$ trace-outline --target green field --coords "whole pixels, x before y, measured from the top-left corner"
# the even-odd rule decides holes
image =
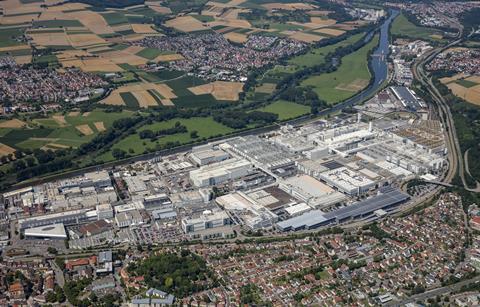
[[[259,109],[257,110],[260,111],[267,112],[276,114],[279,116],[278,120],[286,120],[295,118],[310,113],[310,106],[301,105],[296,103],[280,100]]]
[[[101,14],[107,23],[111,26],[125,24],[129,23],[127,17],[126,19],[125,15],[117,12],[113,12],[111,13],[105,13]]]
[[[320,98],[330,104],[334,104],[344,100],[354,95],[360,90],[353,87],[354,84],[368,83],[371,77],[368,67],[368,53],[377,46],[379,38],[377,34],[370,42],[358,50],[346,56],[341,59],[341,64],[335,72],[312,76],[302,82],[302,86],[311,86]]]
[[[478,84],[472,81],[471,81],[464,79],[459,79],[461,80],[457,80],[454,82],[464,87],[468,88],[478,85]]]
[[[144,58],[151,60],[152,60],[159,56],[160,55],[165,54],[169,54],[165,52],[155,48],[146,48],[137,53],[135,54],[137,55]]]
[[[352,44],[358,41],[363,37],[364,33],[359,33],[349,37],[346,39],[334,44],[318,48],[315,48],[309,51],[308,53],[291,58],[288,62],[289,64],[294,65],[301,67],[311,67],[317,65],[323,64],[325,61],[325,57],[330,53],[334,51],[338,48],[347,46]]]
[[[105,128],[110,127],[115,120],[131,116],[133,114],[130,110],[116,113],[109,113],[99,110],[95,110],[88,114],[81,114],[77,116],[73,116],[65,115],[66,124],[61,124],[52,117],[28,120],[22,119],[27,123],[28,128],[19,129],[9,128],[0,128],[0,143],[4,143],[12,147],[22,149],[35,149],[52,143],[66,146],[77,147],[86,142],[90,141],[99,132],[95,127],[94,122],[103,122]],[[87,124],[92,130],[94,134],[86,136],[79,132],[75,126]],[[57,116],[62,114],[53,114]]]
[[[417,26],[409,21],[405,15],[401,13],[394,21],[391,26],[391,35],[395,36],[415,38],[429,40],[439,41],[442,39],[435,38],[435,35],[442,35],[441,31],[435,29]]]
[[[83,25],[77,20],[46,20],[44,21],[36,21],[34,22],[34,26],[50,28],[67,27],[82,27]]]
[[[137,131],[149,130],[156,131],[174,126],[177,121],[186,126],[189,132],[185,133],[180,133],[163,137],[160,138],[153,142],[149,139],[140,139],[138,134],[131,135],[115,144],[112,149],[118,148],[135,155],[142,154],[148,149],[146,148],[154,149],[169,142],[178,142],[181,144],[185,144],[195,140],[189,135],[193,131],[197,131],[199,138],[195,139],[196,140],[204,138],[208,138],[219,135],[224,135],[233,132],[233,129],[216,122],[211,118],[199,118],[179,119],[174,119],[167,121],[154,123],[154,124],[144,126]],[[108,161],[113,160],[111,153],[107,151],[107,153],[98,158],[104,161]]]
[[[15,38],[22,36],[24,32],[25,28],[21,27],[19,28],[0,28],[0,47],[7,47],[12,46],[23,45],[24,43],[17,41]]]
[[[120,95],[126,106],[131,109],[135,109],[136,110],[140,108],[139,102],[133,94],[129,92],[125,92],[127,93],[120,93]]]

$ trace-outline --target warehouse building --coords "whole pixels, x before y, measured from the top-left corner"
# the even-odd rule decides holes
[[[67,239],[67,236],[64,225],[63,223],[59,223],[55,224],[52,224],[44,226],[36,227],[25,229],[24,233],[27,238],[61,239]]]
[[[251,163],[246,160],[242,159],[230,159],[225,161],[224,161],[200,167],[200,168],[196,170],[190,171],[190,178],[193,184],[197,187],[203,187],[216,185],[232,180],[240,178],[247,175],[252,170],[253,166]]]
[[[205,210],[200,216],[196,217],[191,217],[182,219],[182,228],[185,233],[189,238],[194,239],[201,239],[203,240],[219,238],[224,238],[233,234],[232,222],[230,218],[226,212],[222,211],[217,211]]]
[[[395,86],[390,88],[396,97],[402,104],[405,108],[414,111],[425,107],[425,103],[418,98],[412,90],[406,87],[402,86]]]
[[[230,155],[224,151],[219,149],[215,149],[209,144],[192,148],[192,152],[189,156],[190,160],[194,163],[201,166],[226,160],[230,158]]]
[[[75,210],[45,215],[32,217],[18,220],[19,229],[23,229],[35,227],[39,227],[48,225],[53,224],[58,224],[62,223],[66,225],[72,225],[84,223],[89,221],[96,220],[96,210],[91,211],[89,212],[83,209],[78,209],[80,210]]]
[[[323,226],[344,223],[353,220],[359,220],[367,218],[371,216],[377,211],[381,209],[387,212],[391,211],[410,198],[408,195],[391,188],[386,188],[381,194],[359,202],[349,206],[340,208],[326,213],[320,210],[313,210],[298,216],[277,223],[277,228],[282,231],[293,231],[314,229]]]
[[[351,196],[355,196],[363,194],[375,187],[376,183],[365,176],[364,176],[345,167],[341,167],[330,171],[324,172],[319,175],[320,179],[324,181],[330,186],[336,189],[341,192]]]

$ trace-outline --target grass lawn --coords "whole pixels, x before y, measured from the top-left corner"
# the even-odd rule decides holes
[[[441,39],[435,39],[436,35],[442,35],[441,31],[434,29],[425,27],[421,27],[417,26],[409,21],[405,15],[401,14],[393,21],[391,28],[391,35],[405,36],[413,38],[416,38],[428,40],[441,41]]]
[[[159,122],[144,126],[137,131],[139,132],[145,130],[159,131],[159,130],[173,127],[177,121],[186,126],[189,132],[185,133],[180,133],[173,135],[162,137],[153,142],[148,139],[140,139],[138,134],[131,135],[115,144],[112,149],[116,148],[124,150],[132,155],[143,154],[147,148],[155,149],[157,145],[160,146],[170,142],[178,142],[182,144],[190,143],[193,139],[189,136],[192,131],[197,131],[199,138],[209,138],[214,136],[223,135],[233,132],[235,130],[215,121],[210,117],[205,118],[195,117],[197,118],[181,119],[174,119],[162,122]],[[99,157],[98,160],[108,161],[113,160],[111,153],[107,151],[107,153]]]
[[[304,55],[300,55],[292,58],[288,61],[289,64],[298,66],[299,67],[311,67],[317,65],[323,64],[325,61],[325,57],[330,53],[334,51],[338,48],[347,46],[352,44],[358,41],[363,37],[364,33],[359,33],[349,37],[346,39],[335,44],[329,45],[322,47],[318,48],[314,48]]]
[[[302,82],[302,86],[311,86],[321,99],[325,100],[328,104],[334,104],[344,100],[356,94],[360,89],[351,88],[353,82],[368,82],[371,77],[368,67],[368,53],[378,45],[378,33],[370,42],[355,52],[346,56],[341,59],[341,64],[335,72],[311,76]]]
[[[310,113],[310,107],[287,101],[280,100],[261,108],[257,110],[259,111],[268,112],[278,114],[280,120],[286,120],[294,118]]]

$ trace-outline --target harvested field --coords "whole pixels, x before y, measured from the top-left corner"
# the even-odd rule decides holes
[[[0,17],[0,24],[5,25],[12,25],[17,24],[30,23],[38,18],[39,14],[30,14],[28,15],[8,16],[4,16]]]
[[[161,55],[155,58],[154,61],[159,62],[164,62],[173,61],[182,60],[185,58],[180,54],[170,54],[166,55]]]
[[[288,36],[292,39],[294,39],[300,41],[309,43],[312,42],[316,42],[321,40],[325,38],[325,37],[317,35],[307,33],[299,32],[295,32],[292,34]]]
[[[120,64],[127,63],[134,66],[146,64],[149,60],[136,55],[125,51],[112,51],[110,52],[106,52],[101,54],[100,56],[106,60],[110,60],[112,63],[116,64]]]
[[[98,130],[96,131],[102,132],[106,130],[105,125],[104,127],[104,122],[95,122],[94,124],[96,129]]]
[[[447,84],[454,81],[461,79],[463,79],[467,76],[465,74],[461,73],[459,74],[457,74],[451,77],[446,77],[439,79],[443,84]]]
[[[144,49],[145,49],[144,47],[133,45],[134,46],[130,46],[123,50],[122,51],[127,53],[134,54],[135,54],[143,50]]]
[[[47,144],[43,147],[41,148],[45,150],[46,149],[53,149],[51,150],[65,149],[71,147],[66,145],[55,143],[49,143]]]
[[[0,157],[3,156],[10,155],[8,154],[13,154],[16,150],[13,148],[7,145],[0,143]]]
[[[336,29],[325,28],[321,28],[316,30],[313,32],[320,33],[335,36],[339,36],[345,33],[345,31]]]
[[[72,35],[68,35],[68,39],[70,40],[72,46],[76,48],[82,48],[90,46],[104,44],[108,44],[105,40],[94,34],[76,34]]]
[[[21,50],[29,50],[31,49],[30,46],[26,45],[17,45],[19,46],[14,46],[0,47],[0,52],[7,52]]]
[[[32,56],[30,55],[25,55],[23,56],[14,56],[15,61],[16,63],[21,65],[31,63],[32,61]]]
[[[230,27],[235,28],[252,28],[252,26],[249,21],[240,19],[217,19],[213,22],[208,23],[209,27],[222,26]]]
[[[469,88],[463,86],[457,83],[449,83],[447,86],[455,95],[471,103],[476,105],[480,105],[480,84]]]
[[[84,125],[79,125],[75,127],[75,128],[83,134],[87,136],[90,135],[94,134],[94,132],[90,127],[88,124],[82,124]]]
[[[135,33],[144,34],[158,33],[151,27],[154,25],[150,24],[131,24],[132,28]]]
[[[234,82],[218,81],[194,87],[190,87],[189,90],[196,95],[210,94],[216,98],[214,99],[220,100],[237,101],[239,98],[239,94],[243,89],[243,82]]]
[[[259,93],[263,93],[270,94],[274,92],[276,88],[276,84],[272,83],[265,83],[255,89],[255,92]]]
[[[248,12],[250,11],[249,9],[237,8],[231,8],[233,9],[229,9],[223,13],[220,17],[226,19],[238,19],[239,14],[242,13]]]
[[[315,6],[309,4],[303,3],[270,3],[266,4],[261,5],[270,11],[279,9],[286,10],[292,10],[290,11],[299,10],[311,10],[315,8]]]
[[[165,24],[166,26],[174,28],[177,30],[184,32],[191,32],[204,30],[208,29],[202,24],[203,23],[191,16],[180,16],[182,17],[177,17],[173,19],[168,20]]]
[[[71,117],[76,117],[80,115],[80,112],[78,111],[72,111],[68,113],[68,116]]]
[[[151,1],[146,1],[145,4],[146,5],[151,9],[158,13],[163,14],[171,14],[172,12],[170,8],[162,6],[157,2]]]
[[[12,119],[6,121],[0,122],[0,128],[21,128],[27,125],[26,124],[26,123],[20,120],[16,119]]]
[[[147,108],[150,106],[157,106],[158,104],[154,97],[148,92],[145,90],[141,91],[137,91],[133,92],[132,93],[137,100],[141,108]]]
[[[323,19],[319,17],[311,17],[311,21],[309,22],[304,23],[296,22],[289,22],[289,24],[295,25],[303,27],[310,29],[317,29],[319,28],[331,26],[336,24],[336,21],[333,19]]]
[[[66,126],[68,125],[66,121],[64,116],[62,115],[53,115],[52,118],[58,125],[64,127],[62,126]]]
[[[87,117],[92,113],[90,112],[86,112],[82,114],[83,117]]]
[[[104,72],[120,72],[124,70],[114,63],[102,58],[92,57],[93,58],[88,58],[72,60],[64,60],[60,61],[63,67],[76,67],[86,72],[97,72],[95,71]]]
[[[247,35],[239,33],[234,32],[230,32],[223,35],[225,38],[233,42],[240,43],[244,43],[246,42],[248,38]]]
[[[112,28],[108,24],[104,18],[99,14],[95,12],[86,10],[87,11],[80,11],[70,12],[67,14],[71,19],[78,20],[95,34],[110,34],[114,32]]]
[[[471,76],[465,79],[465,80],[473,82],[480,84],[480,76]]]
[[[353,83],[347,84],[342,83],[335,87],[335,88],[339,90],[355,92],[357,92],[363,89],[368,86],[369,80],[361,79],[357,79],[352,82]]]
[[[150,90],[154,90],[160,94],[162,99],[168,99],[177,98],[172,89],[168,85],[164,84],[146,83],[140,83],[129,85],[122,86],[114,90],[107,98],[103,99],[100,103],[108,104],[113,105],[124,105],[124,102],[120,95],[122,93],[131,93],[139,102],[140,106],[158,105],[157,101],[146,91]],[[145,102],[143,97],[144,93],[148,94],[151,98],[145,98]]]
[[[70,46],[70,42],[68,39],[66,34],[62,32],[60,33],[35,33],[29,32],[31,33],[26,34],[31,37],[35,45],[44,46]]]
[[[334,11],[315,10],[311,10],[313,11],[308,11],[307,14],[311,16],[326,16]]]

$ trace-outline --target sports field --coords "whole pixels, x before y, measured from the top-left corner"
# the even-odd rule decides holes
[[[320,98],[330,104],[334,104],[351,97],[367,86],[371,77],[368,67],[368,53],[378,45],[378,35],[376,35],[370,42],[358,50],[346,56],[341,59],[341,64],[335,72],[313,76],[312,76],[301,82],[302,86],[311,86]]]

